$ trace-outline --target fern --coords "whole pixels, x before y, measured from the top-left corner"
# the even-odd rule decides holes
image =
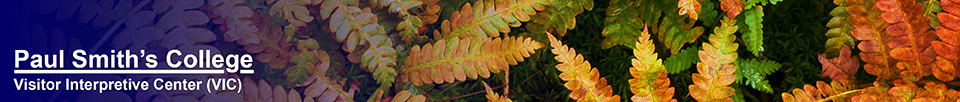
[[[302,48],[298,55],[293,57],[290,62],[294,64],[294,65],[286,69],[283,74],[287,75],[287,82],[292,83],[300,83],[306,80],[309,76],[314,75],[324,75],[331,64],[331,60],[326,51],[319,49],[319,46],[316,40],[310,39],[298,41],[298,48]]]
[[[888,87],[884,86],[876,87],[869,87],[862,90],[860,95],[855,96],[851,98],[854,101],[876,101],[880,100],[891,101],[921,101],[934,102],[951,101],[955,101],[959,98],[955,95],[958,93],[956,90],[950,89],[943,83],[931,81],[921,81],[920,83],[916,83],[908,81],[901,79],[892,81],[895,87]],[[921,88],[916,84],[922,84],[924,88]]]
[[[483,82],[482,82],[485,88],[487,95],[485,96],[488,100],[488,102],[513,102],[512,100],[508,98],[505,94],[503,95],[499,95],[499,94],[494,92],[492,89],[487,83]]]
[[[895,61],[888,55],[891,49],[887,46],[889,41],[892,40],[890,35],[883,33],[883,30],[886,29],[887,23],[881,20],[874,18],[880,18],[882,11],[873,6],[877,1],[872,0],[847,0],[847,4],[851,4],[845,8],[852,16],[848,19],[853,27],[855,27],[854,31],[852,32],[854,37],[861,42],[856,46],[861,50],[860,59],[867,63],[863,67],[866,72],[872,75],[876,75],[880,79],[891,79],[899,75],[900,69],[894,68]]]
[[[733,34],[737,30],[736,21],[727,17],[722,23],[722,26],[715,28],[713,36],[710,36],[710,43],[703,43],[703,50],[699,51],[699,55],[702,62],[697,63],[698,73],[692,74],[694,85],[689,85],[690,93],[691,96],[699,101],[733,101],[730,96],[734,94],[735,90],[728,86],[734,82],[738,77],[733,73],[737,70],[737,66],[730,64],[735,61],[738,55],[736,52],[738,44],[734,42],[735,37]]]
[[[745,6],[744,7],[744,3],[740,0],[720,0],[721,4],[721,9],[726,12],[726,17],[730,18],[734,18],[741,13]]]
[[[646,26],[641,22],[642,18],[637,18],[640,14],[639,4],[632,4],[626,2],[635,2],[631,0],[615,0],[610,2],[611,6],[607,8],[606,14],[608,15],[604,21],[605,25],[602,34],[605,38],[601,44],[601,47],[605,49],[613,46],[620,45],[627,45],[636,43],[637,40],[633,39],[640,37],[639,33],[643,26]],[[627,46],[630,47],[635,47],[633,46]]]
[[[544,5],[548,3],[546,0],[501,0],[494,1],[486,0],[479,0],[472,4],[470,3],[463,5],[460,11],[456,11],[451,15],[449,20],[445,20],[442,22],[440,31],[435,31],[434,37],[438,39],[466,38],[479,37],[499,37],[501,33],[510,33],[510,27],[519,27],[522,22],[530,20],[530,15],[536,14],[536,10],[542,10]]]
[[[960,9],[957,5],[960,5],[960,1],[952,0],[942,0],[941,5],[946,12],[937,14],[937,18],[944,25],[936,27],[936,34],[941,41],[932,41],[932,47],[937,54],[939,55],[936,59],[936,64],[938,68],[933,68],[933,75],[939,79],[943,81],[952,81],[955,77],[960,76],[960,73],[956,69],[960,68],[960,59],[957,58],[960,57],[960,33],[957,32],[960,31]]]
[[[678,7],[680,10],[679,15],[682,15],[689,14],[689,18],[692,19],[696,20],[700,17],[698,15],[701,9],[701,6],[699,2],[692,0],[679,0]],[[699,0],[697,1],[701,1],[703,0]]]
[[[569,81],[563,85],[572,91],[569,96],[572,99],[580,101],[607,102],[619,102],[620,96],[612,94],[612,88],[607,83],[606,78],[601,78],[596,68],[591,68],[589,62],[584,61],[582,55],[576,54],[575,50],[565,45],[552,35],[548,33],[547,35],[551,44],[552,52],[557,55],[556,60],[561,63],[556,66],[558,70],[562,72],[559,76],[563,81]]]
[[[258,83],[249,78],[244,78],[242,82],[244,86],[242,88],[243,92],[241,92],[244,101],[277,101],[284,102],[289,101],[294,102],[298,102],[302,101],[307,102],[321,102],[344,101],[352,101],[353,94],[357,91],[356,88],[352,88],[347,92],[341,89],[340,84],[331,80],[325,76],[312,76],[302,84],[297,84],[301,86],[309,86],[305,89],[304,87],[302,95],[298,90],[291,89],[287,91],[279,85],[272,87],[262,79]]]
[[[258,27],[261,27],[258,31],[257,35],[260,40],[260,43],[248,45],[244,46],[244,50],[251,53],[259,53],[254,57],[259,61],[268,63],[271,68],[286,68],[288,65],[292,57],[296,56],[296,52],[301,52],[294,47],[295,43],[285,40],[291,36],[284,34],[281,28],[283,25],[276,23],[272,22],[269,17],[259,16],[255,16],[251,18],[254,24],[257,24]]]
[[[829,85],[822,81],[816,82],[816,87],[809,85],[804,85],[803,89],[794,89],[791,93],[782,93],[783,101],[786,102],[809,102],[816,101],[820,102],[833,100],[834,102],[843,101],[847,101],[841,99],[845,99],[846,95],[855,94],[856,92],[860,92],[860,90],[852,90],[848,89],[847,90],[848,86],[842,86],[845,84],[836,83],[838,82],[833,82]]]
[[[849,48],[844,47],[841,51],[839,56],[837,58],[829,59],[826,58],[826,55],[823,54],[819,55],[819,60],[822,65],[822,72],[821,77],[827,77],[831,78],[835,82],[839,82],[846,85],[852,84],[855,80],[854,75],[858,72],[859,68],[859,58],[855,56],[851,56],[851,52]]]
[[[544,8],[538,13],[534,15],[531,15],[530,23],[526,28],[533,32],[543,31],[554,32],[560,36],[564,36],[568,30],[573,29],[577,23],[576,16],[583,12],[592,10],[594,5],[593,0],[551,0],[548,5],[544,5]]]
[[[498,73],[502,70],[509,70],[509,65],[515,65],[519,62],[523,62],[525,57],[529,57],[534,50],[543,47],[540,43],[534,41],[529,38],[517,37],[507,37],[503,38],[469,38],[463,39],[455,38],[447,40],[440,40],[435,43],[422,46],[415,46],[410,49],[410,52],[401,69],[400,81],[405,82],[411,82],[418,86],[432,83],[441,84],[446,82],[463,81],[467,78],[476,79],[479,77],[486,78],[490,76],[490,72],[494,73]]]
[[[736,81],[738,83],[751,86],[752,88],[768,93],[773,93],[773,89],[771,87],[769,83],[765,78],[766,76],[771,74],[779,69],[782,65],[776,62],[767,60],[760,61],[752,59],[739,59],[735,61],[734,60],[733,65],[739,66],[734,74],[738,77]]]
[[[831,29],[824,35],[830,37],[825,44],[826,50],[824,53],[827,57],[834,57],[840,54],[841,49],[848,47],[856,47],[854,39],[856,39],[852,35],[853,27],[848,20],[852,15],[847,11],[846,4],[845,0],[836,0],[834,3],[841,6],[839,6],[833,9],[830,13],[831,16],[835,16],[825,25]]]
[[[257,27],[250,18],[255,14],[251,8],[241,5],[246,1],[238,0],[210,0],[211,2],[206,5],[215,6],[212,12],[208,16],[214,17],[213,22],[217,24],[221,24],[220,29],[226,31],[223,35],[225,41],[231,42],[232,41],[237,41],[238,44],[243,45],[256,44],[260,42],[259,37],[255,34],[259,31]]]
[[[882,11],[887,11],[880,16],[885,21],[894,24],[887,27],[885,31],[893,39],[887,43],[892,49],[889,53],[890,57],[899,60],[899,61],[896,65],[898,69],[903,69],[904,71],[900,73],[900,77],[908,81],[917,81],[921,77],[931,74],[930,69],[925,68],[932,68],[931,63],[935,60],[936,54],[932,50],[930,44],[935,38],[933,32],[929,30],[930,23],[928,18],[923,16],[924,11],[922,6],[911,0],[902,0],[898,1],[894,0],[880,0],[875,6]]]
[[[421,30],[420,27],[424,25],[424,23],[419,16],[415,16],[411,13],[407,11],[414,7],[420,6],[423,2],[416,0],[370,0],[369,2],[372,6],[377,7],[387,7],[388,11],[393,13],[397,13],[400,18],[401,16],[404,20],[397,24],[396,30],[400,31],[401,38],[403,41],[407,41],[422,40],[428,37],[419,35]]]
[[[638,37],[639,41],[634,45],[636,46],[633,52],[636,58],[631,60],[633,67],[628,70],[634,78],[629,80],[631,92],[635,94],[630,98],[634,101],[653,102],[660,102],[677,101],[672,98],[675,90],[673,87],[669,87],[670,83],[670,79],[668,78],[661,60],[657,58],[658,54],[654,52],[655,47],[646,28],[640,33],[641,37]]]
[[[305,26],[305,24],[314,20],[314,17],[310,15],[309,9],[304,6],[309,5],[314,5],[322,3],[316,0],[276,0],[273,2],[269,2],[274,0],[269,0],[266,5],[271,5],[268,13],[272,16],[283,18],[288,23],[287,26],[294,26],[298,27],[301,26]],[[329,0],[332,1],[334,0]]]
[[[671,56],[664,60],[664,65],[668,74],[676,74],[688,69],[693,65],[700,61],[700,59],[698,59],[698,51],[702,49],[698,46],[692,46],[694,47],[689,47],[680,51],[678,54]]]
[[[391,100],[391,102],[424,102],[426,101],[426,97],[423,95],[416,95],[409,91],[405,90],[404,91],[398,92]]]
[[[758,6],[756,8],[744,10],[742,18],[738,18],[741,22],[738,23],[741,28],[739,30],[742,34],[742,38],[744,41],[744,45],[746,45],[747,50],[751,52],[755,56],[760,56],[760,52],[764,52],[763,43],[763,33],[764,33],[762,29],[763,27],[762,23],[764,14],[763,15],[762,7]]]

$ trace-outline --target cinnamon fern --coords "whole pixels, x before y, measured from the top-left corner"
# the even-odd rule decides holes
[[[418,45],[411,48],[409,55],[401,69],[400,81],[405,82],[411,82],[417,86],[434,83],[439,84],[458,81],[463,81],[468,78],[473,79],[489,77],[491,72],[498,73],[504,70],[509,70],[509,65],[515,65],[519,62],[523,62],[525,57],[529,57],[531,53],[535,53],[534,50],[543,47],[540,43],[534,41],[529,38],[519,37],[512,37],[494,38],[489,37],[485,38],[461,38],[443,39],[432,44],[428,44],[421,46]]]
[[[734,94],[735,90],[728,86],[734,82],[738,78],[734,74],[738,67],[732,64],[737,59],[738,55],[736,52],[738,44],[734,42],[735,38],[733,34],[739,28],[735,25],[736,20],[725,18],[720,27],[715,28],[714,32],[715,34],[709,37],[709,43],[703,43],[703,50],[699,51],[699,57],[702,62],[697,63],[697,71],[700,73],[694,73],[692,79],[695,84],[689,86],[691,96],[699,101],[712,102],[719,101],[730,102],[734,101],[729,97]]]
[[[551,34],[547,33],[552,49],[551,51],[556,55],[556,60],[561,63],[555,67],[562,72],[559,76],[562,80],[567,81],[564,85],[567,89],[572,90],[569,97],[575,100],[591,102],[619,102],[620,96],[618,95],[613,95],[611,86],[607,85],[607,81],[606,78],[601,78],[596,68],[591,68],[590,63],[584,60],[582,55],[577,54],[575,50],[565,45]]]
[[[635,94],[630,98],[634,101],[649,102],[661,102],[676,101],[675,99],[671,99],[673,96],[675,88],[670,86],[670,80],[667,76],[666,71],[661,59],[657,58],[658,54],[654,52],[655,47],[652,40],[650,40],[651,35],[648,33],[646,27],[641,33],[639,39],[633,52],[636,58],[632,60],[632,66],[629,71],[633,78],[629,80],[631,92]]]

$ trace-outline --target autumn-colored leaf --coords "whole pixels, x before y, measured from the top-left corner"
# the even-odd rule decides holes
[[[536,14],[536,8],[542,9],[544,4],[549,3],[545,0],[478,0],[474,3],[467,3],[461,7],[460,11],[454,11],[449,20],[444,20],[441,25],[441,29],[434,34],[435,39],[469,38],[478,37],[499,37],[501,33],[510,33],[510,27],[519,27],[523,21],[530,21],[530,15]]]
[[[740,1],[742,0],[721,0],[721,8],[722,10],[727,12],[726,16],[729,18],[734,18],[738,15],[740,14],[744,7],[744,4]]]
[[[572,90],[569,96],[572,99],[580,101],[603,102],[620,102],[620,95],[612,95],[612,87],[607,84],[606,78],[601,78],[596,68],[591,68],[590,63],[584,60],[582,55],[576,53],[576,51],[564,44],[548,32],[547,34],[550,44],[553,49],[551,51],[556,54],[555,59],[561,63],[556,66],[558,70],[562,72],[559,76],[562,80],[567,81],[564,85],[567,89]]]
[[[699,73],[695,73],[692,75],[694,84],[689,86],[691,96],[699,101],[713,102],[714,101],[723,101],[730,102],[734,101],[729,97],[734,94],[735,90],[728,86],[736,80],[736,75],[732,74],[736,71],[737,66],[731,64],[739,56],[736,52],[738,44],[734,42],[735,36],[732,34],[737,31],[736,20],[725,18],[720,27],[715,28],[714,32],[715,34],[710,36],[709,43],[703,43],[703,50],[699,51],[699,55],[702,62],[697,63],[697,69]]]
[[[390,102],[424,102],[426,101],[426,97],[423,95],[414,94],[411,92],[407,90],[405,90],[400,92],[399,92],[392,98]]]
[[[811,102],[815,101],[820,102],[834,100],[834,102],[841,101],[846,101],[846,95],[850,95],[855,94],[861,90],[848,90],[849,86],[845,86],[837,82],[832,82],[829,85],[822,81],[818,81],[815,87],[811,85],[805,85],[802,90],[798,88],[793,90],[792,93],[785,93],[787,92],[781,94],[784,102]]]
[[[679,0],[678,7],[679,8],[680,8],[679,13],[680,15],[689,14],[689,18],[695,20],[699,18],[699,16],[698,15],[701,9],[701,6],[699,2],[697,1],[703,1],[701,0]]]
[[[662,60],[658,58],[658,54],[654,52],[655,47],[650,35],[645,28],[641,33],[637,43],[635,44],[636,48],[633,52],[636,58],[631,60],[633,67],[629,68],[630,75],[634,78],[629,80],[631,92],[635,94],[630,98],[634,101],[651,102],[660,102],[677,101],[673,98],[675,87],[670,87],[670,80],[667,76],[666,70],[664,68]]]
[[[247,52],[254,53],[259,53],[254,57],[258,61],[269,63],[270,68],[286,68],[290,62],[291,58],[297,55],[296,52],[301,52],[292,45],[296,45],[292,42],[289,42],[285,39],[289,38],[289,35],[283,34],[282,27],[283,25],[278,23],[272,22],[269,17],[263,16],[253,16],[253,23],[260,27],[261,27],[257,34],[257,35],[261,42],[256,44],[247,45],[243,47]]]
[[[209,2],[208,5],[216,7],[212,9],[212,13],[208,16],[215,17],[213,21],[216,24],[221,24],[219,28],[223,31],[226,31],[223,35],[225,41],[235,41],[242,45],[256,44],[260,42],[260,38],[256,35],[258,31],[257,25],[253,24],[252,17],[255,13],[251,8],[241,5],[246,2],[242,0],[210,0],[210,4]]]
[[[575,28],[577,21],[576,16],[584,12],[585,11],[589,11],[593,9],[594,4],[594,0],[549,0],[548,2],[553,5],[545,5],[539,8],[535,6],[534,9],[538,11],[537,14],[531,15],[531,18],[526,28],[529,31],[534,33],[543,34],[538,31],[545,31],[550,32],[553,34],[557,34],[564,37],[568,30]]]
[[[514,102],[510,99],[505,95],[500,95],[492,90],[492,89],[487,83],[483,82],[487,95],[485,96],[488,100],[488,102]]]
[[[960,1],[954,0],[941,0],[941,6],[946,12],[941,13],[937,14],[937,18],[943,25],[935,28],[937,37],[942,41],[933,41],[932,46],[933,50],[939,55],[936,59],[935,64],[937,67],[933,69],[933,75],[939,79],[943,81],[952,81],[955,77],[960,76],[960,72],[956,70],[960,68],[960,59],[957,58],[960,57]]]
[[[852,34],[854,29],[849,20],[851,15],[847,10],[845,1],[841,0],[836,0],[838,1],[833,3],[840,5],[832,10],[829,14],[834,17],[828,22],[826,26],[830,28],[825,35],[832,38],[829,38],[825,44],[826,50],[823,54],[827,57],[833,57],[838,56],[843,48],[852,47],[856,47],[855,39]]]
[[[880,17],[885,21],[892,24],[885,29],[886,33],[893,39],[887,43],[890,48],[892,48],[889,53],[890,57],[901,61],[896,63],[896,67],[905,71],[900,73],[900,77],[905,79],[908,81],[915,81],[919,78],[931,74],[932,63],[937,55],[933,52],[931,46],[931,42],[935,39],[934,32],[929,30],[930,22],[928,17],[924,17],[924,10],[923,6],[911,0],[881,0],[876,3],[876,7],[885,12]]]
[[[891,79],[897,77],[901,70],[894,67],[896,60],[890,57],[889,52],[893,49],[888,46],[888,42],[894,38],[884,32],[885,28],[889,24],[881,19],[877,19],[884,12],[873,6],[876,1],[872,0],[847,0],[846,3],[851,5],[846,6],[846,10],[852,15],[848,19],[850,23],[854,28],[851,32],[854,37],[860,41],[856,48],[860,49],[860,59],[867,64],[863,65],[863,67],[866,72],[872,75],[876,75],[878,79]],[[864,99],[869,99],[871,98],[864,97]]]
[[[848,85],[855,80],[853,76],[859,69],[859,57],[851,56],[850,48],[844,47],[841,51],[839,56],[835,58],[828,59],[825,54],[819,54],[819,60],[822,65],[822,72],[821,77],[830,77],[835,82],[839,82]]]
[[[428,44],[421,46],[418,45],[411,48],[409,55],[401,69],[400,81],[405,82],[411,81],[416,85],[429,84],[434,83],[439,84],[457,81],[463,81],[468,78],[473,79],[490,77],[490,73],[499,73],[504,70],[509,70],[509,65],[515,65],[519,62],[523,62],[525,57],[529,57],[531,53],[535,53],[534,50],[543,47],[539,42],[536,42],[529,38],[519,37],[505,37],[501,38],[467,38],[461,39],[457,38],[440,40],[432,44]]]

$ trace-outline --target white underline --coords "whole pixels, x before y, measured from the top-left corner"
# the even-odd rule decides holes
[[[207,69],[203,70],[185,69],[180,70],[14,70],[14,74],[226,74],[226,71],[222,69]],[[255,72],[252,70],[239,70],[240,74],[252,74]]]

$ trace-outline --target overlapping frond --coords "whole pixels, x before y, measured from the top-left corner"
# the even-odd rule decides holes
[[[272,88],[265,80],[259,80],[259,82],[255,82],[250,78],[243,78],[243,91],[239,93],[243,96],[243,100],[249,102],[267,101],[280,102],[344,102],[353,101],[352,98],[357,89],[352,87],[349,91],[344,91],[339,83],[324,76],[312,76],[302,84],[294,85],[298,87],[307,86],[303,91],[302,95],[299,90],[291,89],[287,90],[279,85],[275,85]]]
[[[715,34],[710,36],[709,43],[703,43],[703,50],[699,51],[699,55],[702,62],[696,64],[699,73],[694,73],[692,77],[694,84],[689,86],[691,96],[699,101],[712,102],[719,101],[730,102],[734,101],[729,97],[734,94],[735,90],[728,86],[734,82],[738,78],[734,74],[738,67],[732,64],[737,59],[738,55],[736,52],[738,44],[734,42],[735,38],[733,34],[737,30],[736,21],[730,18],[725,18],[720,27],[714,29]]]
[[[784,102],[811,102],[816,101],[820,102],[834,100],[834,102],[845,102],[848,100],[843,100],[847,95],[855,94],[861,90],[850,90],[848,86],[842,86],[845,85],[834,81],[829,85],[822,81],[817,81],[815,87],[811,85],[804,85],[803,89],[798,88],[793,90],[792,93],[785,93],[787,92],[781,94]]]
[[[824,34],[829,37],[830,37],[825,44],[826,50],[824,53],[827,57],[834,57],[840,54],[841,49],[848,47],[856,47],[855,39],[852,34],[854,29],[849,20],[852,15],[848,12],[846,7],[848,4],[843,0],[837,0],[833,2],[839,6],[833,9],[830,13],[831,16],[833,16],[826,26],[831,29]]]
[[[607,81],[606,78],[601,78],[596,68],[591,68],[590,63],[585,61],[582,55],[577,54],[575,50],[565,45],[552,35],[552,34],[547,33],[552,49],[551,51],[556,55],[556,60],[561,63],[556,66],[558,70],[562,72],[559,77],[563,80],[568,82],[564,84],[565,88],[572,90],[569,97],[575,100],[593,102],[619,102],[620,96],[618,95],[613,95],[611,86],[607,85]]]
[[[539,12],[537,14],[531,15],[530,23],[525,27],[530,30],[528,31],[534,32],[538,32],[543,31],[552,32],[561,36],[565,36],[567,30],[571,30],[575,27],[577,22],[576,17],[578,15],[585,11],[589,11],[593,9],[594,4],[593,0],[549,0],[549,5],[545,5],[543,9],[537,9]]]
[[[895,87],[882,86],[878,86],[870,87],[864,89],[863,88],[859,95],[851,97],[851,101],[862,102],[886,101],[909,102],[937,102],[956,101],[958,98],[958,93],[956,90],[950,89],[943,83],[931,81],[921,81],[920,83],[916,83],[909,81],[900,79],[892,81]],[[922,82],[923,88],[919,87],[918,84],[921,84]]]
[[[424,102],[426,101],[426,97],[423,95],[417,95],[412,93],[412,92],[405,90],[400,92],[399,92],[392,98],[390,102]]]
[[[530,21],[530,15],[536,14],[537,10],[544,10],[544,5],[550,3],[546,0],[478,0],[474,3],[468,3],[462,6],[460,10],[453,13],[448,20],[444,20],[441,25],[441,30],[435,32],[434,37],[438,39],[466,38],[479,37],[499,37],[501,33],[510,33],[510,27],[519,27],[521,22]]]
[[[956,0],[941,0],[941,6],[946,12],[941,13],[937,14],[937,19],[941,22],[943,26],[936,27],[936,34],[941,41],[932,41],[932,47],[937,54],[939,55],[936,59],[935,63],[938,67],[933,69],[933,74],[939,79],[943,81],[952,81],[955,77],[960,76],[960,72],[956,71],[960,68],[960,1]]]
[[[492,89],[487,83],[483,82],[487,95],[485,96],[488,100],[488,102],[514,102],[510,99],[505,95],[500,95],[492,90]]]
[[[628,70],[633,78],[627,81],[630,83],[630,91],[635,94],[630,98],[634,101],[647,102],[660,102],[677,101],[673,97],[675,88],[670,86],[670,80],[667,76],[665,68],[661,59],[658,58],[658,54],[654,52],[655,47],[650,35],[645,28],[641,33],[635,48],[633,52],[636,58],[631,60],[633,66]]]
[[[825,54],[820,54],[818,59],[822,65],[822,72],[821,77],[827,77],[831,78],[835,82],[839,82],[843,84],[848,85],[855,81],[854,74],[858,73],[859,67],[859,61],[860,61],[859,57],[851,56],[851,50],[847,47],[843,47],[838,57],[830,59],[827,58]]]
[[[538,43],[529,38],[519,37],[512,37],[494,38],[488,37],[486,38],[466,38],[462,39],[458,38],[446,39],[440,40],[435,43],[422,46],[415,46],[410,49],[410,53],[401,69],[402,73],[400,80],[404,82],[410,81],[416,85],[429,84],[434,83],[439,84],[457,81],[463,81],[468,78],[473,79],[480,77],[486,78],[490,76],[490,73],[498,73],[504,70],[509,70],[509,65],[515,65],[519,62],[523,62],[525,57],[529,57],[536,50],[544,46]]]
[[[856,48],[860,49],[860,59],[867,64],[862,66],[867,73],[878,76],[878,79],[891,79],[899,75],[901,70],[894,67],[895,60],[890,57],[889,53],[892,49],[888,46],[888,42],[892,40],[892,37],[884,32],[884,30],[889,24],[877,18],[884,12],[873,6],[876,2],[876,0],[848,0],[845,2],[850,5],[845,8],[852,16],[848,19],[850,23],[854,28],[852,34],[856,39],[860,41]]]
[[[900,77],[908,81],[917,81],[921,77],[926,76],[931,74],[930,68],[935,67],[931,63],[935,60],[936,54],[930,46],[932,41],[936,39],[933,31],[930,31],[930,21],[928,17],[924,17],[925,12],[923,6],[912,0],[881,0],[876,3],[876,7],[885,12],[880,16],[885,21],[892,24],[885,29],[885,32],[890,35],[891,40],[886,44],[892,49],[889,53],[890,57],[900,61],[896,63],[896,68],[904,70],[900,73]]]

